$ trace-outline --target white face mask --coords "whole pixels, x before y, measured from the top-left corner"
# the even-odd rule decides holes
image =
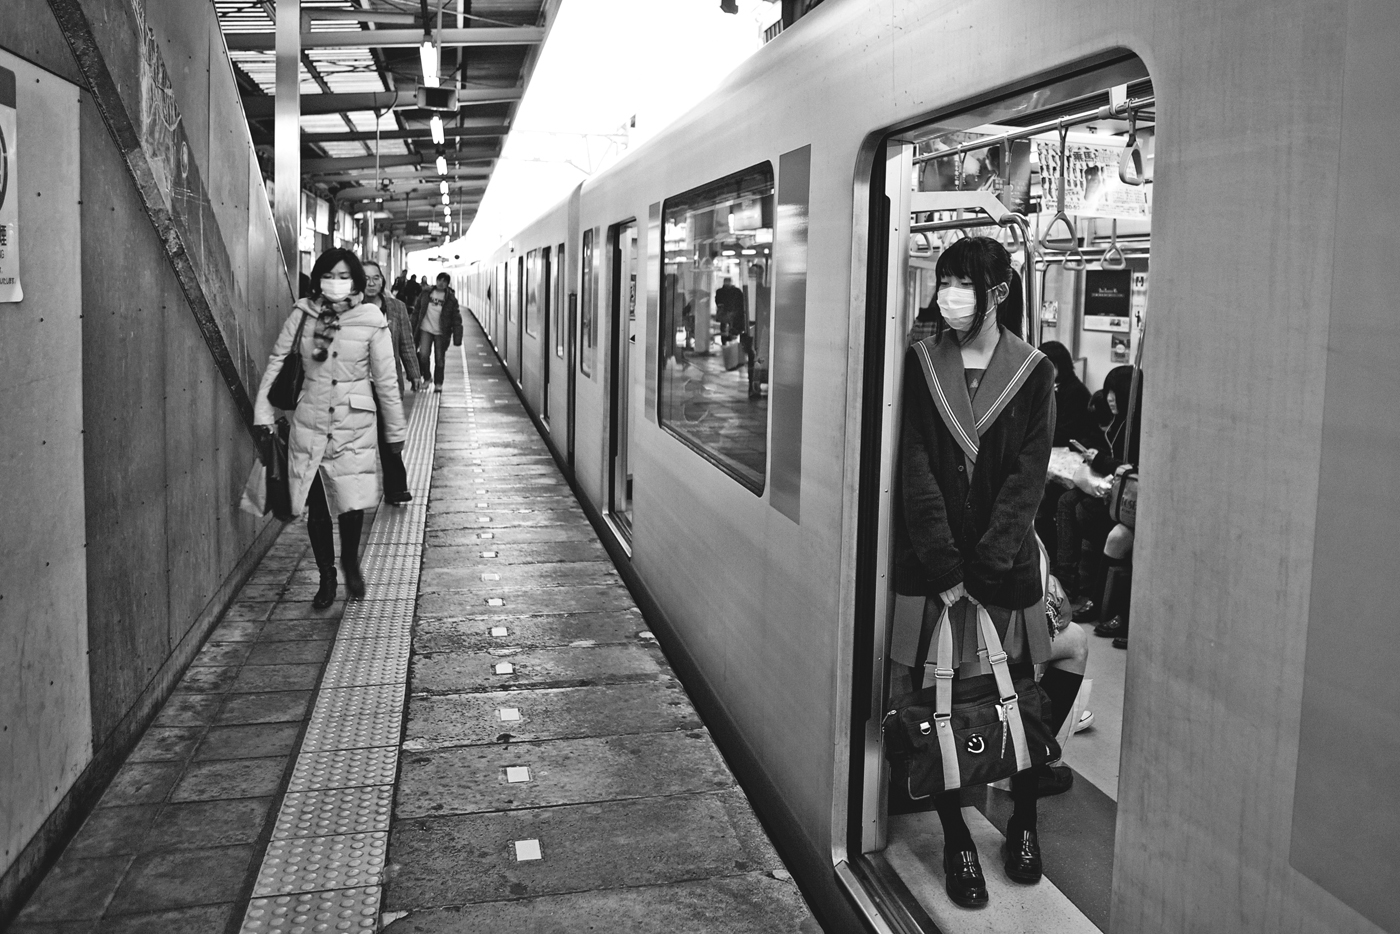
[[[350,295],[353,284],[351,280],[345,279],[323,278],[321,282],[321,295],[330,302],[341,302]]]
[[[971,327],[976,314],[976,295],[974,289],[954,286],[945,286],[938,289],[937,298],[940,312],[948,326],[961,333],[967,332]]]

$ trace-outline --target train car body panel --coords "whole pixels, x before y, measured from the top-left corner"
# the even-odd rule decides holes
[[[810,898],[828,917],[849,917],[831,865],[853,857],[860,815],[850,807],[852,763],[866,757],[856,686],[862,468],[870,410],[868,352],[871,239],[886,236],[871,215],[870,187],[891,133],[998,97],[1026,94],[1131,52],[1147,68],[1157,103],[1151,338],[1146,344],[1142,495],[1133,593],[1137,635],[1129,655],[1112,898],[1113,931],[1379,931],[1386,911],[1318,870],[1292,832],[1330,805],[1298,781],[1302,722],[1322,731],[1339,708],[1304,702],[1333,683],[1322,667],[1304,677],[1309,640],[1325,639],[1326,614],[1313,597],[1318,523],[1338,534],[1319,495],[1322,465],[1355,477],[1352,457],[1323,447],[1348,418],[1330,394],[1393,390],[1394,341],[1367,358],[1350,335],[1397,286],[1376,290],[1355,234],[1399,213],[1393,186],[1377,185],[1362,199],[1339,179],[1340,165],[1368,171],[1366,152],[1395,152],[1396,96],[1366,95],[1353,76],[1394,77],[1377,35],[1400,35],[1396,11],[1377,0],[1275,3],[1137,2],[1056,4],[851,2],[821,6],[743,65],[716,93],[512,241],[518,251],[481,260],[485,278],[526,251],[564,243],[569,292],[574,292],[574,478],[599,512],[609,511],[614,276],[608,231],[629,219],[638,223],[637,295],[647,296],[661,270],[646,232],[653,204],[810,145],[799,521],[773,507],[771,481],[756,494],[697,454],[647,412],[647,372],[630,372],[632,516],[628,546],[635,578],[664,614],[663,637]],[[537,415],[542,402],[537,353],[500,314],[488,315],[496,344],[518,375]],[[659,340],[641,299],[633,330],[642,348]],[[1393,639],[1370,643],[1390,671],[1400,665]],[[1393,464],[1394,432],[1370,456]],[[1393,554],[1368,526],[1369,554]],[[551,430],[562,397],[551,371]],[[1396,500],[1387,475],[1375,479],[1387,504]],[[1346,109],[1350,94],[1371,101],[1364,113]],[[1367,592],[1352,612],[1381,609]],[[1395,802],[1361,802],[1394,817]],[[1357,369],[1349,380],[1328,371],[1339,364]]]

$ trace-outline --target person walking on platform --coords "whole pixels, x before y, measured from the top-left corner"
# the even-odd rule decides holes
[[[407,282],[407,278],[404,272],[400,271],[393,283],[390,291],[393,296],[400,301],[403,302]]]
[[[325,251],[312,267],[309,297],[298,301],[275,343],[255,400],[255,424],[271,432],[276,412],[267,395],[291,352],[299,353],[305,372],[295,409],[290,413],[289,486],[293,513],[306,511],[308,532],[321,580],[312,607],[325,608],[335,600],[337,588],[332,515],[339,515],[342,568],[350,597],[362,599],[366,589],[359,565],[359,546],[364,509],[378,504],[381,494],[377,468],[376,422],[382,417],[389,445],[401,453],[407,430],[394,364],[394,353],[388,322],[377,307],[361,303],[367,284],[364,268],[352,251],[336,248]]]
[[[971,237],[954,242],[938,257],[935,334],[912,346],[906,358],[899,503],[895,538],[896,611],[891,643],[892,679],[906,679],[916,690],[922,683],[925,663],[916,646],[927,645],[946,609],[951,628],[954,707],[960,692],[974,688],[994,670],[979,653],[979,609],[984,609],[1000,641],[1014,681],[1033,679],[1033,666],[1051,661],[1053,653],[1046,616],[1041,551],[1032,527],[1046,482],[1055,414],[1055,368],[1049,359],[998,322],[998,309],[1012,291],[1012,267],[1007,249],[991,238]],[[976,847],[962,815],[959,788],[933,796],[944,832],[945,887],[951,899],[965,908],[987,904],[988,894]],[[1011,776],[1012,813],[1006,828],[1004,867],[1011,880],[1032,885],[1043,876],[1037,829],[1038,778],[1033,767]]]
[[[366,274],[365,302],[372,304],[379,304],[387,320],[393,342],[399,389],[401,396],[405,388],[405,374],[414,392],[420,391],[422,384],[411,321],[406,307],[392,295],[384,291],[384,278],[379,264],[374,259],[363,262]],[[378,444],[384,484],[384,501],[392,505],[401,505],[412,500],[412,493],[408,490],[406,469],[402,457],[388,442],[385,435],[385,425],[382,419],[378,422]]]
[[[430,359],[432,364],[431,371],[435,392],[441,392],[445,374],[445,354],[449,337],[457,347],[462,344],[463,334],[462,320],[455,293],[450,286],[451,277],[445,272],[438,274],[434,287],[420,295],[414,317],[415,329],[418,335],[418,350],[420,361],[420,369],[425,379],[430,371]]]

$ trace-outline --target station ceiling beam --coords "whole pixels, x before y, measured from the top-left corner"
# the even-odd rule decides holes
[[[352,48],[416,48],[424,42],[424,32],[420,29],[377,29],[373,30],[345,30],[304,32],[301,36],[301,49]],[[543,42],[545,35],[544,27],[484,27],[445,29],[432,32],[434,40],[442,47],[535,46]],[[229,51],[272,51],[275,47],[274,34],[270,32],[229,33],[226,37]]]
[[[342,131],[323,133],[303,133],[302,137],[303,143],[314,144],[333,142],[386,140],[431,140],[431,129],[427,127],[400,130],[382,131],[377,135],[374,131]],[[460,127],[450,126],[444,128],[445,138],[488,138],[504,136],[509,132],[509,127],[498,121],[489,121],[485,125]]]
[[[417,109],[416,87],[408,87],[394,92],[358,92],[300,95],[300,114],[305,115],[333,114],[351,111],[382,111],[386,109]],[[459,106],[514,103],[522,97],[524,89],[518,88],[465,88],[457,91]],[[274,98],[270,96],[247,96],[242,99],[246,115],[253,119],[272,117],[274,113]]]

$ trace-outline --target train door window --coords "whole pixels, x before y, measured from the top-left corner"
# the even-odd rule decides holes
[[[525,295],[526,263],[524,255],[517,258],[512,272],[513,300],[511,309],[516,324],[512,335],[510,372],[517,385],[523,385],[524,376],[522,371],[525,315]]]
[[[532,250],[527,253],[522,267],[525,276],[524,297],[525,305],[524,328],[527,335],[534,337],[539,336],[540,304],[538,292],[540,285],[540,250]]]
[[[768,415],[766,376],[770,333],[774,182],[772,166],[767,162],[666,200],[664,207],[663,262],[659,333],[648,338],[658,342],[658,419],[661,426],[756,494],[763,491],[767,459]]]
[[[551,248],[547,247],[537,251],[534,273],[539,303],[543,306],[536,309],[544,328],[543,339],[540,343],[540,356],[542,364],[542,381],[541,416],[547,426],[550,415],[550,389],[551,367],[550,347],[552,340],[551,327],[554,303],[552,293],[553,279],[551,273]]]
[[[586,377],[592,377],[596,352],[596,314],[594,252],[594,229],[584,230],[582,238],[580,272],[579,332],[580,336],[579,370]]]
[[[610,344],[610,380],[612,393],[609,447],[611,456],[609,498],[609,514],[624,538],[630,540],[633,515],[633,472],[630,454],[636,419],[631,383],[634,374],[638,373],[638,348],[635,331],[636,321],[638,259],[638,227],[633,219],[610,228],[609,239],[611,250],[612,286],[610,300],[611,337]]]
[[[1055,621],[1035,607],[1022,609],[1017,652],[1045,669],[1041,684],[1051,698],[1050,724],[1063,748],[1062,762],[1038,769],[1034,778],[1047,790],[1075,790],[1038,804],[1047,885],[1031,900],[993,896],[990,911],[981,915],[986,930],[1033,930],[1054,910],[1059,930],[1107,930],[1111,873],[1083,873],[1083,864],[1112,865],[1126,654],[1093,633],[1127,636],[1134,515],[1110,504],[1105,495],[1117,466],[1137,463],[1141,376],[1133,362],[1140,359],[1150,247],[1155,118],[1151,83],[1140,60],[1128,57],[1072,74],[1059,83],[905,131],[887,143],[881,168],[886,213],[872,236],[872,262],[885,262],[885,275],[866,320],[878,350],[865,417],[880,424],[863,454],[861,502],[876,503],[873,522],[862,522],[857,588],[863,592],[869,670],[856,673],[856,683],[871,685],[858,699],[852,739],[865,753],[854,755],[850,850],[868,855],[874,873],[891,872],[940,930],[960,929],[966,918],[944,892],[941,822],[928,789],[911,787],[907,770],[890,769],[881,753],[881,719],[896,697],[930,683],[916,657],[920,617],[895,614],[901,557],[917,566],[920,583],[933,574],[893,532],[907,519],[899,494],[902,439],[919,429],[904,419],[905,392],[924,392],[924,381],[904,373],[907,352],[916,340],[934,351],[940,311],[936,302],[939,259],[965,237],[990,237],[1006,246],[1017,275],[996,320],[1058,362],[1057,418],[1043,498],[1033,524],[1049,555],[1054,582],[1067,596]],[[961,805],[990,883],[1013,806],[1008,791],[984,786],[961,791]],[[1090,461],[1099,477],[1086,491],[1072,481],[1083,461],[1071,441],[1098,452]],[[1101,388],[1111,402],[1096,410],[1090,394]],[[1075,826],[1074,844],[1051,836]],[[968,383],[969,405],[977,412],[977,387]]]
[[[553,261],[554,279],[553,293],[551,305],[552,332],[554,336],[554,355],[561,359],[565,358],[565,327],[561,326],[561,320],[566,292],[565,259],[565,245],[561,242],[557,247]]]

